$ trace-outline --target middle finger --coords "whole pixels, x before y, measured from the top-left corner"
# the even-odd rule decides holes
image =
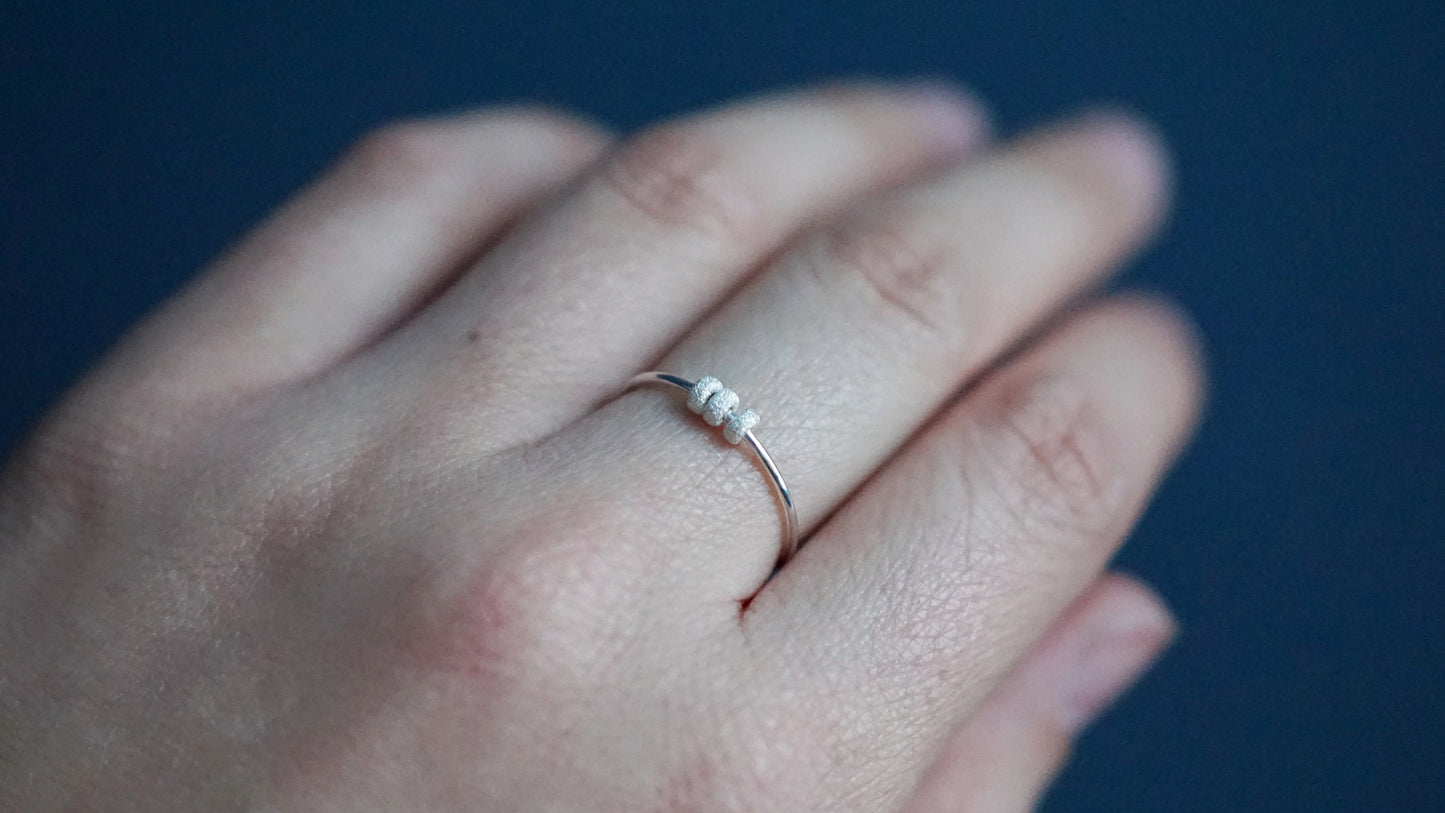
[[[617,380],[674,344],[678,335],[758,265],[789,233],[861,196],[911,178],[970,149],[983,135],[982,113],[967,98],[939,87],[861,84],[797,91],[738,103],[655,127],[627,140],[553,204],[522,222],[379,354],[370,370],[392,382],[401,369],[405,388],[436,388],[427,398],[453,411],[444,421],[457,442],[494,449],[518,445],[561,429],[611,394]]]

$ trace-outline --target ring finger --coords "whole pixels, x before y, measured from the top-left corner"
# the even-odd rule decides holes
[[[1037,133],[993,154],[865,206],[803,238],[666,356],[660,367],[685,377],[716,376],[763,417],[757,431],[789,479],[804,532],[826,515],[932,414],[942,402],[1032,326],[1112,266],[1147,234],[1163,209],[1167,176],[1161,151],[1145,129],[1121,117],[1096,115]],[[615,449],[621,439],[639,450],[632,458],[654,489],[628,489],[617,496],[623,502],[645,492],[648,516],[674,516],[686,509],[690,533],[680,538],[669,524],[657,529],[675,544],[690,547],[684,560],[703,573],[720,574],[730,595],[756,585],[771,565],[779,520],[764,507],[769,496],[764,481],[747,458],[691,425],[680,437],[658,437],[657,424],[677,425],[676,406],[657,393],[638,393],[620,399],[582,422],[580,432],[597,434],[603,448]],[[731,541],[712,550],[696,542],[722,536]],[[667,511],[656,511],[658,498],[668,500]]]

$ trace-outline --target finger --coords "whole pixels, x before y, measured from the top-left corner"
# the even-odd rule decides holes
[[[1105,575],[1078,599],[954,736],[927,774],[906,810],[910,813],[951,813],[955,811],[1029,811],[1067,759],[1074,737],[1142,674],[1172,638],[1175,628],[1171,615],[1147,587],[1122,575]]]
[[[1166,175],[1159,146],[1137,125],[1121,119],[1094,117],[1043,132],[858,212],[804,240],[696,330],[660,366],[690,379],[706,374],[719,378],[762,416],[756,432],[781,468],[796,498],[802,527],[810,528],[877,467],[957,388],[1062,301],[1115,265],[1160,216]],[[656,438],[656,420],[679,426],[676,406],[657,394],[638,391],[585,421],[612,447],[625,443],[638,450],[629,459],[644,470],[620,481],[650,483],[646,491],[672,496],[700,515],[694,535],[676,541],[727,537],[726,566],[707,559],[704,570],[733,578],[727,589],[757,584],[771,564],[778,533],[776,516],[764,508],[770,495],[750,460],[689,423],[684,439]],[[697,488],[699,472],[709,477],[704,488]]]
[[[861,86],[800,92],[740,103],[651,129],[624,143],[573,192],[504,241],[375,362],[378,371],[410,370],[413,390],[439,383],[459,410],[458,437],[484,436],[494,444],[514,443],[559,429],[654,357],[793,230],[869,190],[898,180],[966,148],[981,132],[980,113],[960,96],[934,89]]]
[[[181,400],[233,397],[314,374],[362,346],[411,311],[517,213],[592,161],[606,142],[605,135],[592,126],[547,111],[515,109],[388,126],[363,140],[331,171],[291,201],[150,320],[129,341],[112,368],[145,367],[144,384]],[[130,369],[117,369],[116,378],[130,378]]]
[[[839,752],[869,755],[889,732],[910,731],[922,742],[933,742],[977,704],[1068,603],[1094,578],[1115,549],[1193,422],[1201,387],[1194,340],[1177,316],[1160,304],[1126,299],[1093,309],[1050,334],[1041,344],[996,372],[914,441],[832,519],[754,600],[742,618],[747,640],[771,656],[781,674],[763,676],[766,685],[808,685],[820,704],[854,697]],[[921,752],[839,768],[839,776],[886,782],[921,768]]]

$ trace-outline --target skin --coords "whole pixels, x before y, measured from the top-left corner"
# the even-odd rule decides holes
[[[1145,586],[1104,569],[1195,421],[1202,383],[1193,333],[1168,304],[1137,296],[1084,296],[1151,234],[1168,201],[1167,162],[1149,128],[1117,113],[1078,116],[1004,143],[992,143],[979,105],[947,87],[868,84],[803,90],[742,102],[663,124],[622,141],[561,112],[511,108],[390,126],[371,136],[140,326],[54,409],[4,469],[0,498],[0,808],[20,810],[743,810],[1027,810],[1066,758],[1072,737],[1157,656],[1174,631],[1168,611]],[[779,515],[757,466],[662,390],[617,391],[634,371],[653,368],[720,378],[763,416],[757,431],[794,487],[807,544],[771,581]]]

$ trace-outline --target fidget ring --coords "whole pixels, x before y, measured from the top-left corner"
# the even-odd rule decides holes
[[[731,444],[736,445],[746,441],[764,467],[774,491],[784,510],[785,522],[777,565],[782,566],[794,555],[798,544],[798,521],[792,495],[775,463],[753,431],[759,421],[759,414],[750,408],[739,410],[741,399],[733,390],[727,388],[715,377],[705,376],[694,382],[666,372],[650,371],[636,375],[628,382],[627,389],[648,385],[668,386],[687,393],[687,406],[691,411],[700,415],[707,424],[716,427],[721,426],[724,439]]]

